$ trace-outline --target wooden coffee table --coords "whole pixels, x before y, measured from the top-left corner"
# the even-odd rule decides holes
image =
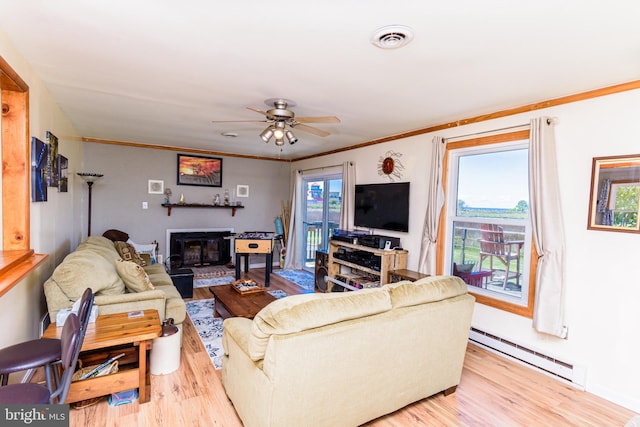
[[[160,336],[162,328],[157,310],[143,310],[142,316],[130,318],[127,312],[97,316],[96,322],[88,324],[79,359],[89,362],[84,365],[99,364],[114,355],[123,352],[126,356],[120,359],[120,371],[114,374],[77,381],[72,383],[65,403],[70,403],[106,395],[117,392],[135,388],[139,388],[139,403],[144,403],[150,400],[149,352],[151,348],[153,339]],[[51,323],[43,334],[43,338],[60,338],[63,327],[56,327],[56,323]]]
[[[215,302],[214,307],[214,317],[239,317],[252,318],[263,308],[276,299],[267,292],[260,292],[243,295],[232,289],[232,285],[225,285],[213,286],[209,288],[210,292],[214,295]]]

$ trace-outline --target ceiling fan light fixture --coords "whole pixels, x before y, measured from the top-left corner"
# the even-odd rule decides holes
[[[269,126],[269,127],[262,131],[259,136],[265,143],[268,143],[271,138],[274,134],[273,130],[271,126]]]
[[[277,141],[278,140],[283,140],[283,139],[285,135],[285,123],[280,121],[274,124],[273,133]]]
[[[291,145],[295,144],[298,140],[298,139],[293,133],[291,130],[286,130],[285,134],[290,145]]]
[[[275,141],[275,145],[280,147],[284,145],[284,139],[282,138],[278,138],[276,137]]]

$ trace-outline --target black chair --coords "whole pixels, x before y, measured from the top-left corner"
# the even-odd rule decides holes
[[[72,313],[67,318],[64,325],[60,340],[60,344],[61,362],[63,370],[63,374],[56,390],[52,393],[47,387],[33,383],[21,383],[8,385],[0,388],[0,404],[51,404],[56,402],[62,404],[65,402],[76,366],[82,343],[81,324],[76,314]]]
[[[16,372],[43,367],[45,375],[45,380],[50,393],[53,393],[54,387],[59,381],[59,376],[57,370],[52,369],[52,365],[61,358],[61,344],[59,339],[40,338],[13,345],[0,350],[0,383],[3,387],[7,385],[9,374]],[[94,297],[91,288],[87,288],[82,295],[78,315],[81,327],[82,341],[88,323],[93,304]]]

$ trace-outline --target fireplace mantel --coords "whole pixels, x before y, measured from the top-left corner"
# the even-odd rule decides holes
[[[232,216],[235,216],[236,209],[242,209],[245,207],[236,205],[231,206],[207,204],[181,204],[161,204],[168,209],[167,213],[169,217],[171,214],[172,208],[203,208],[226,209],[232,209]]]

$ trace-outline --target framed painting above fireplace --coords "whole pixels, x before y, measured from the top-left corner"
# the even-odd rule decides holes
[[[222,158],[192,155],[177,154],[177,185],[205,186],[210,187],[222,187]]]

